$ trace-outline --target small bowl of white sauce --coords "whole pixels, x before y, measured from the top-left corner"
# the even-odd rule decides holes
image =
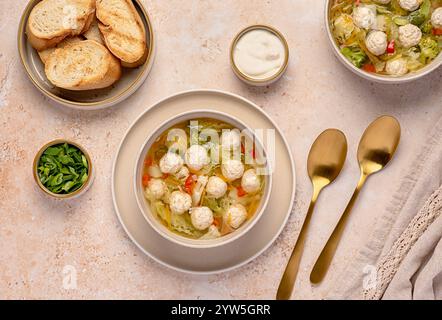
[[[230,58],[232,68],[237,77],[249,85],[260,86],[265,86],[275,82],[280,79],[288,67],[289,57],[289,49],[287,41],[279,31],[272,27],[264,25],[253,25],[242,30],[234,39],[231,46]]]

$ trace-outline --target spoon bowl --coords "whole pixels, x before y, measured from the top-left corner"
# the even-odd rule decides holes
[[[361,176],[355,191],[332,234],[326,244],[314,266],[310,276],[310,281],[314,284],[320,283],[324,278],[328,270],[344,231],[352,209],[364,184],[369,176],[382,170],[392,159],[400,142],[401,130],[399,122],[394,118],[390,116],[382,116],[374,121],[366,130],[363,135],[360,142],[357,155],[361,172]]]
[[[335,180],[341,171],[346,158],[347,150],[347,142],[345,136],[341,131],[334,129],[328,129],[321,134],[312,145],[311,150],[309,154],[307,168],[309,176],[312,182],[315,180],[322,180],[325,184],[328,180],[328,184]]]
[[[375,173],[383,169],[391,160],[399,144],[401,132],[400,124],[395,118],[388,116],[382,116],[375,121],[367,128],[362,137],[360,143],[357,156],[362,172],[368,175]]]
[[[322,189],[334,181],[340,173],[344,165],[347,153],[347,141],[345,136],[341,131],[334,129],[328,129],[321,134],[315,141],[312,146],[309,155],[307,168],[309,176],[313,186],[313,196],[304,223],[282,278],[278,289],[277,296],[277,300],[285,300],[289,299],[292,293],[303,251],[308,228],[316,202]]]

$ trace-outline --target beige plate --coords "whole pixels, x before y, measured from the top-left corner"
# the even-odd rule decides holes
[[[206,90],[185,92],[175,95],[156,104],[139,117],[127,132],[121,143],[114,162],[112,181],[112,191],[115,209],[124,229],[140,250],[158,262],[171,268],[183,272],[201,274],[209,274],[229,271],[247,263],[263,253],[276,239],[285,225],[293,207],[295,192],[295,171],[293,159],[287,142],[272,120],[256,105],[238,96],[218,91]],[[251,128],[276,129],[275,164],[275,170],[273,174],[273,189],[267,209],[254,227],[246,234],[235,242],[219,247],[203,249],[184,247],[165,239],[155,231],[145,219],[137,204],[133,181],[134,169],[137,162],[140,148],[155,128],[159,125],[177,114],[187,112],[195,109],[206,109],[220,111],[230,114],[239,119]]]
[[[22,63],[26,72],[33,83],[44,95],[59,104],[67,107],[84,110],[96,110],[112,106],[126,99],[136,91],[143,83],[147,77],[153,64],[156,44],[154,40],[154,35],[151,22],[145,9],[139,0],[132,0],[145,25],[146,31],[146,38],[149,48],[147,61],[142,66],[132,69],[123,68],[123,73],[121,79],[112,86],[104,89],[83,91],[73,91],[56,88],[50,83],[46,77],[43,65],[36,50],[28,43],[25,31],[26,24],[30,13],[36,4],[42,0],[31,0],[23,13],[19,27],[18,36],[18,48]]]

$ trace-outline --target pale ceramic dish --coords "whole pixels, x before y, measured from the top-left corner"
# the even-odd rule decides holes
[[[147,12],[142,4],[140,0],[132,0],[142,19],[146,29],[146,38],[148,46],[148,57],[145,63],[140,67],[133,69],[123,68],[123,73],[121,78],[113,85],[107,88],[95,90],[81,91],[74,91],[66,90],[54,87],[48,80],[45,75],[44,66],[36,50],[29,44],[25,33],[26,25],[29,15],[33,8],[40,0],[31,0],[25,9],[21,19],[18,31],[18,48],[21,60],[25,70],[32,83],[46,96],[59,105],[82,110],[94,110],[101,109],[112,106],[121,102],[133,94],[143,83],[146,79],[152,67],[154,59],[156,44],[154,40],[154,35],[151,22]]]
[[[160,126],[156,128],[143,144],[138,156],[138,160],[135,167],[134,180],[134,189],[136,192],[137,203],[144,216],[153,229],[166,239],[180,245],[192,248],[211,248],[228,244],[237,240],[248,232],[258,222],[266,208],[270,197],[272,186],[272,177],[270,168],[267,163],[267,169],[270,174],[264,177],[265,181],[265,185],[264,194],[258,209],[251,219],[238,229],[231,233],[218,239],[210,240],[201,240],[185,238],[170,231],[153,215],[149,205],[144,196],[144,188],[142,185],[142,175],[144,167],[144,161],[152,145],[160,135],[175,125],[186,121],[204,118],[215,119],[230,124],[241,131],[247,129],[252,133],[250,128],[237,118],[224,113],[206,109],[204,110],[196,110],[177,115],[168,120]],[[266,154],[262,142],[255,137],[256,144],[264,151],[264,157]]]
[[[92,184],[94,180],[95,175],[95,171],[92,164],[92,159],[86,149],[77,143],[69,140],[61,139],[57,139],[47,143],[41,147],[34,158],[33,165],[33,174],[34,180],[38,186],[41,191],[47,195],[56,199],[73,199],[79,197],[88,191]],[[82,187],[75,191],[71,193],[67,194],[56,194],[50,191],[42,184],[38,175],[38,168],[40,159],[43,154],[49,147],[65,143],[77,147],[85,156],[87,160],[88,164],[88,178],[85,182]]]
[[[113,165],[112,184],[112,194],[116,213],[124,229],[132,240],[141,251],[156,261],[175,270],[195,274],[211,274],[228,271],[244,265],[262,254],[276,239],[283,229],[293,208],[295,192],[295,170],[292,155],[286,140],[275,124],[259,107],[247,100],[238,96],[219,91],[201,90],[181,93],[161,101],[150,108],[136,120],[127,132],[120,145]],[[202,109],[217,111],[221,111],[241,120],[248,127],[252,129],[260,128],[275,129],[275,152],[276,156],[272,178],[273,189],[266,209],[253,228],[236,241],[225,245],[212,248],[189,248],[167,240],[150,226],[137,204],[133,181],[134,177],[134,167],[138,160],[139,150],[153,132],[157,126],[179,114],[195,110]]]
[[[283,76],[287,69],[289,64],[290,50],[287,41],[281,32],[274,28],[270,26],[264,25],[252,25],[240,31],[234,38],[230,47],[230,63],[233,71],[238,78],[245,83],[249,85],[258,87],[265,86],[272,84],[276,82]],[[239,40],[247,33],[254,30],[264,30],[269,32],[273,34],[279,38],[283,45],[285,50],[285,56],[283,65],[277,73],[270,77],[265,79],[257,79],[249,76],[241,71],[237,66],[235,62],[234,55],[235,49]]]
[[[421,69],[415,72],[409,73],[403,76],[399,77],[395,77],[391,76],[383,75],[367,72],[354,66],[347,58],[342,55],[336,42],[331,32],[330,19],[329,15],[333,0],[326,0],[325,7],[325,24],[326,30],[330,44],[334,53],[338,59],[343,65],[354,73],[360,76],[365,79],[381,83],[390,84],[396,84],[405,83],[419,79],[432,72],[438,68],[442,63],[442,53],[433,61],[428,65]]]

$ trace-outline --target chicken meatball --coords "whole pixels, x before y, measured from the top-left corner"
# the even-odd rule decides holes
[[[206,188],[206,193],[208,197],[217,199],[223,197],[225,194],[227,190],[227,183],[219,177],[213,176],[209,178]]]
[[[213,224],[214,220],[213,213],[211,209],[207,207],[197,207],[191,209],[191,221],[193,226],[198,230],[204,230],[208,228]]]
[[[431,18],[431,22],[433,27],[438,29],[442,28],[442,7],[438,7],[433,13]]]
[[[244,174],[241,181],[241,186],[245,192],[250,193],[254,193],[259,191],[261,187],[261,183],[260,179],[256,173],[257,172],[253,169],[248,169]]]
[[[380,31],[371,31],[366,38],[366,45],[368,50],[373,54],[377,56],[381,55],[385,53],[388,45],[387,39],[387,35],[384,32]]]
[[[176,178],[180,180],[183,180],[188,178],[190,174],[189,169],[185,166],[183,166],[175,175]]]
[[[166,184],[163,180],[159,179],[153,179],[149,181],[149,182],[145,192],[147,197],[152,197],[157,200],[162,198],[165,194],[167,189],[167,185]]]
[[[192,199],[190,195],[184,192],[179,191],[175,191],[170,195],[169,202],[170,208],[173,213],[178,214],[182,214],[186,212],[191,208],[192,204]]]
[[[407,73],[408,73],[407,61],[403,58],[401,58],[397,59],[391,60],[386,63],[386,72],[391,75],[394,76],[401,76]]]
[[[179,171],[182,167],[184,163],[183,159],[178,155],[177,154],[172,152],[168,152],[161,158],[160,163],[160,169],[162,173],[167,174],[174,174]]]
[[[224,161],[221,167],[222,173],[225,178],[229,181],[233,181],[238,179],[241,178],[244,172],[244,166],[241,161],[232,159],[230,160]]]
[[[241,139],[240,135],[237,131],[233,130],[228,130],[230,131],[225,131],[222,133],[221,140],[221,144],[223,148],[225,148],[229,149],[230,148],[235,150],[236,149],[240,148],[241,143]]]
[[[376,10],[371,8],[367,6],[359,6],[354,9],[353,14],[353,20],[356,25],[361,28],[365,29],[369,29],[373,27],[373,26],[376,22]]]
[[[422,2],[422,0],[399,0],[398,2],[401,8],[408,11],[413,11],[419,8]]]
[[[399,39],[401,43],[405,48],[409,48],[418,45],[422,37],[422,32],[419,27],[416,26],[412,24],[407,24],[407,25],[399,27]]]
[[[202,168],[210,163],[210,158],[209,158],[207,150],[202,146],[198,145],[193,145],[187,150],[186,155],[186,163],[189,169],[193,172],[197,172],[201,170]]]
[[[246,221],[247,217],[247,211],[245,207],[243,205],[239,204],[235,204],[235,205],[230,206],[226,213],[224,217],[225,222],[230,226],[235,229],[237,229]]]

